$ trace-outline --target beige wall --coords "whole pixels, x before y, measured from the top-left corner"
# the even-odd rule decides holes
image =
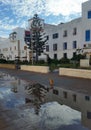
[[[73,69],[63,68],[59,68],[59,75],[62,75],[75,77],[86,78],[91,79],[91,70],[87,70],[77,69]]]
[[[15,69],[15,65],[13,64],[0,64],[0,68],[4,68]]]
[[[89,67],[89,59],[81,59],[80,62],[80,67]]]
[[[49,67],[45,66],[31,66],[25,65],[21,65],[21,70],[25,70],[34,72],[47,73],[49,72]]]

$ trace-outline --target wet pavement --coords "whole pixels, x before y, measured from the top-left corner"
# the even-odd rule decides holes
[[[58,73],[55,72],[53,73],[44,74],[31,72],[18,70],[6,69],[1,69],[0,67],[0,71],[4,72],[11,75],[12,76],[17,77],[15,78],[19,78],[26,81],[32,83],[30,84],[34,83],[38,83],[48,86],[50,86],[49,81],[51,78],[54,82],[54,86],[55,86],[68,89],[74,90],[80,92],[88,93],[91,94],[91,79],[78,78],[72,77],[63,76],[59,76]]]
[[[71,90],[73,86],[74,90],[76,89],[74,86],[78,86],[76,87],[79,88],[78,84],[82,85],[84,82],[85,87],[88,87],[84,90],[87,91],[87,90],[91,91],[90,88],[91,84],[90,82],[91,80],[85,79],[85,82],[83,79],[79,79],[68,77],[60,77],[56,74],[55,73],[51,74],[52,73],[48,74],[31,73],[26,71],[14,70],[4,69],[0,69],[0,130],[49,130],[88,130],[88,129],[82,126],[81,123],[81,113],[72,109],[71,108],[64,105],[61,105],[56,102],[47,102],[44,100],[46,95],[47,92],[48,94],[48,90],[43,88],[43,92],[42,93],[42,89],[35,89],[34,85],[32,88],[31,84],[36,83],[34,84],[38,83],[45,84],[45,86],[49,86],[49,80],[51,77],[54,81],[55,86],[63,87],[68,89],[69,84],[70,86],[73,82],[74,85],[70,87]],[[84,87],[82,86],[81,85],[79,91]],[[69,82],[68,87],[66,81],[67,82],[68,82],[69,80]],[[28,91],[29,93],[26,92]]]

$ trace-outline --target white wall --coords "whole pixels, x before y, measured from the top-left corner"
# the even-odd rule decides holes
[[[73,44],[72,46],[73,41],[77,41],[77,48],[82,48],[82,29],[81,31],[82,26],[81,28],[82,23],[82,19],[80,18],[77,19],[67,23],[56,25],[58,26],[53,26],[49,25],[48,29],[45,25],[45,29],[48,36],[49,34],[49,41],[48,39],[49,49],[50,51],[48,53],[50,57],[50,58],[54,58],[54,54],[57,54],[58,55],[58,59],[61,59],[63,57],[63,53],[67,53],[68,58],[72,58],[73,56],[73,52],[77,51],[75,50],[77,49],[73,49]],[[53,44],[54,44],[57,43],[58,45],[58,49],[57,51],[53,51]],[[63,50],[63,43],[66,42],[67,42],[67,50]],[[53,39],[52,35],[56,33],[58,33],[59,36],[57,37],[59,38]],[[77,28],[77,34],[75,35],[73,35],[73,29],[76,28]],[[67,30],[67,37],[63,37],[64,30]]]
[[[91,0],[88,1],[82,4],[82,37],[83,39],[82,40],[83,44],[87,44],[85,45],[91,44],[91,40],[87,42],[86,40],[85,42],[85,30],[91,30],[91,19],[88,19],[88,11],[91,11]],[[90,34],[91,34],[91,33],[90,32]]]

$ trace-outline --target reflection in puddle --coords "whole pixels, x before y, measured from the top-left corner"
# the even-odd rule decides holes
[[[31,103],[33,104],[35,111],[36,114],[39,114],[39,109],[40,111],[41,104],[43,104],[45,100],[45,95],[46,97],[47,90],[44,86],[37,83],[38,84],[29,85],[25,87],[25,89],[27,92],[31,97]],[[28,99],[27,99],[28,101],[30,100]]]
[[[43,117],[41,121],[46,128],[46,125],[48,129],[52,127],[53,128],[57,129],[61,126],[65,125],[66,127],[66,125],[77,124],[79,122],[80,122],[81,117],[80,112],[74,111],[76,110],[71,109],[68,107],[64,105],[60,105],[56,102],[52,102],[54,103],[48,103],[43,106],[42,105],[42,109],[41,113],[42,117]]]
[[[67,129],[74,130],[87,130],[86,128],[82,127],[81,122],[81,115],[82,110],[77,106],[76,110],[74,110],[67,106],[72,106],[70,107],[75,108],[75,106],[77,100],[76,95],[75,96],[75,103],[70,100],[69,102],[68,100],[64,98],[69,95],[64,96],[63,94],[63,97],[61,92],[63,92],[65,94],[69,94],[60,88],[51,89],[47,88],[46,88],[38,83],[34,84],[30,84],[26,83],[23,81],[13,77],[9,77],[11,76],[9,75],[2,74],[1,78],[0,79],[0,106],[5,110],[9,110],[11,115],[12,118],[15,118],[15,116],[12,116],[13,114],[17,113],[20,119],[22,120],[22,117],[24,121],[30,125],[28,127],[32,128],[32,130],[38,129],[39,130],[69,130]],[[76,111],[79,108],[79,109],[80,112]],[[64,105],[59,105],[61,104],[66,104]],[[21,120],[21,122],[19,125],[23,122]],[[27,125],[25,129],[27,130]],[[70,101],[70,105],[68,105],[69,103]],[[71,93],[73,96],[72,92]],[[11,112],[12,110],[12,114]]]

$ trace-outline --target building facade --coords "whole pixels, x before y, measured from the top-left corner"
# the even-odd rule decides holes
[[[79,53],[84,53],[88,54],[88,58],[91,54],[91,5],[91,0],[88,1],[82,4],[82,17],[78,18],[66,23],[61,23],[57,25],[44,24],[44,30],[46,34],[46,36],[48,40],[46,44],[46,50],[44,50],[44,54],[50,55],[49,56],[50,58],[55,59],[67,58],[71,59],[77,53],[77,49],[80,49],[82,52]],[[25,34],[25,29],[21,28],[17,27],[19,28],[15,28],[9,36],[9,39],[3,40],[0,41],[0,52],[1,56],[3,54],[5,58],[5,59],[14,60],[18,57],[21,60],[27,60],[29,61],[31,57],[31,53],[27,47],[24,40]],[[29,29],[28,30],[29,32],[31,21],[32,20],[28,20]],[[39,57],[41,58],[42,56],[42,59],[45,58],[45,55],[41,54],[43,55]]]
[[[62,24],[64,23],[62,23],[54,27],[52,28],[54,29],[50,29],[50,31],[46,29],[45,29],[48,35],[49,36],[47,36],[49,40],[48,41],[48,45],[46,45],[46,51],[49,55],[50,58],[55,59],[60,59],[64,57],[65,58],[69,58],[69,59],[73,57],[73,55],[75,55],[77,47],[78,48],[82,48],[81,41],[82,43],[81,34],[82,36],[81,29],[81,18],[80,18],[78,19],[77,19],[67,23]]]
[[[67,23],[60,23],[60,24],[56,26],[48,26],[48,28],[46,26],[45,27],[46,33],[48,34],[47,38],[48,36],[48,45],[46,45],[46,53],[49,54],[49,57],[55,59],[60,59],[64,57],[65,58],[69,58],[69,59],[73,57],[77,52],[75,51],[80,50],[82,51],[79,53],[85,53],[89,55],[88,58],[91,54],[91,5],[90,7],[91,3],[91,0],[88,1],[82,4],[82,17],[81,17],[77,19],[75,19]],[[52,28],[50,29],[49,29],[50,27]]]
[[[29,50],[28,50],[24,40],[25,33],[25,29],[23,28],[18,28],[20,27],[16,28],[15,28],[9,36],[9,38],[8,39],[4,39],[3,42],[1,39],[0,44],[0,54],[4,56],[2,58],[6,59],[7,60],[14,60],[18,59],[22,61],[30,59],[29,58]]]

